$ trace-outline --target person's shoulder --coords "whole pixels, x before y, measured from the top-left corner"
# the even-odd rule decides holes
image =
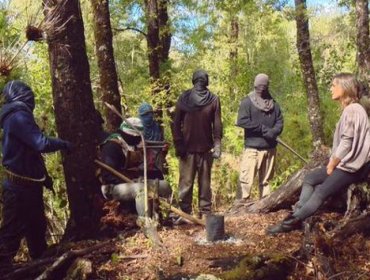
[[[26,110],[19,110],[14,112],[8,117],[8,118],[10,122],[15,123],[23,124],[24,123],[34,120],[34,117],[32,113]]]
[[[347,116],[357,116],[362,117],[366,119],[368,118],[366,111],[362,105],[358,103],[352,103],[348,105],[344,108],[342,115]]]
[[[251,96],[250,98],[251,93],[249,93],[249,94],[243,97],[240,102],[242,104],[246,104],[251,103]]]
[[[188,90],[185,90],[182,92],[181,93],[179,96],[179,99],[182,98],[187,95],[191,93],[191,89],[186,89]]]
[[[352,103],[348,105],[344,108],[343,113],[357,113],[365,111],[363,107],[363,106],[358,103]]]

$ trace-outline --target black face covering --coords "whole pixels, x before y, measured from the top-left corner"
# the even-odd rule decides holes
[[[193,84],[193,88],[187,91],[180,97],[179,102],[180,107],[185,111],[189,112],[198,110],[214,101],[215,97],[207,88],[209,82],[208,75],[205,71],[201,70],[197,70],[199,71],[194,72],[192,80]]]
[[[6,84],[3,90],[3,94],[5,98],[5,102],[7,103],[11,103],[16,101],[24,103],[31,111],[33,111],[35,107],[34,94],[30,87],[26,84],[18,80],[13,80],[15,81],[11,81]]]
[[[7,83],[3,90],[3,94],[5,99],[5,103],[2,107],[0,113],[0,126],[2,127],[5,119],[14,112],[21,110],[30,112],[32,115],[35,105],[34,94],[28,85],[20,81],[15,80]]]

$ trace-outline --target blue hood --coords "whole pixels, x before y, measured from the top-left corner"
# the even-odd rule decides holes
[[[5,103],[11,103],[15,102],[15,101],[24,103],[31,111],[31,112],[34,110],[35,106],[34,94],[30,87],[26,84],[21,81],[17,80],[13,80],[13,81],[8,82],[5,86],[3,90],[3,94],[5,98]]]

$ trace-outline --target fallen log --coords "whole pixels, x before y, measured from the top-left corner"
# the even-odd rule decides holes
[[[307,169],[301,169],[291,176],[288,181],[273,192],[270,195],[259,200],[246,205],[235,206],[230,209],[228,214],[232,214],[233,215],[237,214],[250,213],[265,213],[281,209],[288,208],[296,202],[298,197],[299,192],[304,178],[308,171]]]
[[[101,248],[112,242],[112,240],[107,240],[109,241],[102,242],[90,247],[82,249],[69,251],[63,254],[53,262],[53,264],[48,268],[40,275],[34,280],[44,280],[53,279],[54,272],[58,270],[61,267],[68,261],[79,256],[83,256]]]

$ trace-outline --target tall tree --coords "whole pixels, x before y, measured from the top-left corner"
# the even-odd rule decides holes
[[[233,82],[235,79],[238,73],[238,68],[237,64],[238,56],[238,44],[239,28],[239,24],[237,15],[233,14],[230,23],[230,33],[229,37],[230,49],[229,53],[230,63],[230,79],[229,84],[230,82],[229,90],[231,95],[233,96],[236,90]]]
[[[153,83],[159,80],[160,76],[160,44],[159,32],[160,32],[159,28],[158,17],[158,5],[157,0],[145,0],[145,11],[147,23],[147,46],[148,50],[149,70],[150,77]]]
[[[93,18],[95,42],[95,50],[98,62],[100,82],[100,89],[102,93],[103,101],[113,105],[121,112],[121,107],[117,73],[115,64],[112,40],[112,34],[110,18],[109,4],[109,0],[91,0],[94,15]],[[111,132],[117,129],[121,123],[121,119],[106,107],[105,114],[107,122],[107,130]]]
[[[96,133],[98,129],[89,74],[89,66],[86,52],[84,32],[79,0],[43,0],[45,20],[47,28],[46,32],[49,49],[50,69],[51,68],[53,101],[55,109],[56,125],[59,136],[74,143],[76,147],[72,153],[63,153],[63,164],[66,181],[70,212],[70,216],[65,234],[65,238],[85,238],[90,237],[98,231],[100,212],[94,203],[99,190],[99,185],[94,173],[95,168],[94,161],[96,154]]]
[[[315,74],[312,57],[310,43],[309,24],[307,15],[306,0],[295,0],[296,21],[297,35],[297,46],[303,78],[306,90],[308,101],[308,113],[310,126],[312,134],[314,150],[317,150],[324,143],[322,119],[320,109],[319,94]]]
[[[168,0],[144,0],[147,29],[147,35],[146,33],[149,65],[149,72],[153,88],[153,92],[154,94],[162,90],[165,85],[162,85],[160,80],[161,76],[161,66],[168,61],[171,42],[171,35],[168,23],[168,12],[167,10]]]
[[[370,51],[369,46],[370,48],[369,25],[369,4],[368,0],[355,0],[356,17],[357,35],[357,60],[359,71],[359,75],[361,80],[365,82],[365,83],[369,88],[370,80]]]

